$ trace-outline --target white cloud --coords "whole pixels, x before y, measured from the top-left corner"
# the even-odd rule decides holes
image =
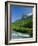
[[[29,16],[33,14],[31,13],[30,13],[26,15],[28,15]]]

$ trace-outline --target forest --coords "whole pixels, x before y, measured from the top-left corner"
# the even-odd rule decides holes
[[[31,37],[32,35],[32,31],[33,33],[32,28],[32,24],[33,26],[32,19],[32,15],[28,16],[29,15],[24,15],[20,18],[22,19],[17,20],[13,23],[11,23],[11,29],[14,31],[23,33],[30,34]]]

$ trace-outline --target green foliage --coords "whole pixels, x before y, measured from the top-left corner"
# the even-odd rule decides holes
[[[27,20],[23,20],[19,21],[19,20],[14,23],[11,24],[11,29],[15,31],[23,33],[27,33],[31,35],[32,37],[32,19],[25,19]],[[30,17],[29,16],[29,18],[30,18]]]

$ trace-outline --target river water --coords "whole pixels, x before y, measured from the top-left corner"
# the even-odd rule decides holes
[[[11,34],[11,39],[18,39],[25,38],[29,38],[31,36],[28,34],[22,33],[14,31],[12,31]]]

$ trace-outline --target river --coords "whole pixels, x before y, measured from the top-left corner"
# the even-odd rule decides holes
[[[11,39],[18,39],[25,38],[29,38],[31,36],[28,34],[22,33],[14,31],[12,31],[11,34]]]

